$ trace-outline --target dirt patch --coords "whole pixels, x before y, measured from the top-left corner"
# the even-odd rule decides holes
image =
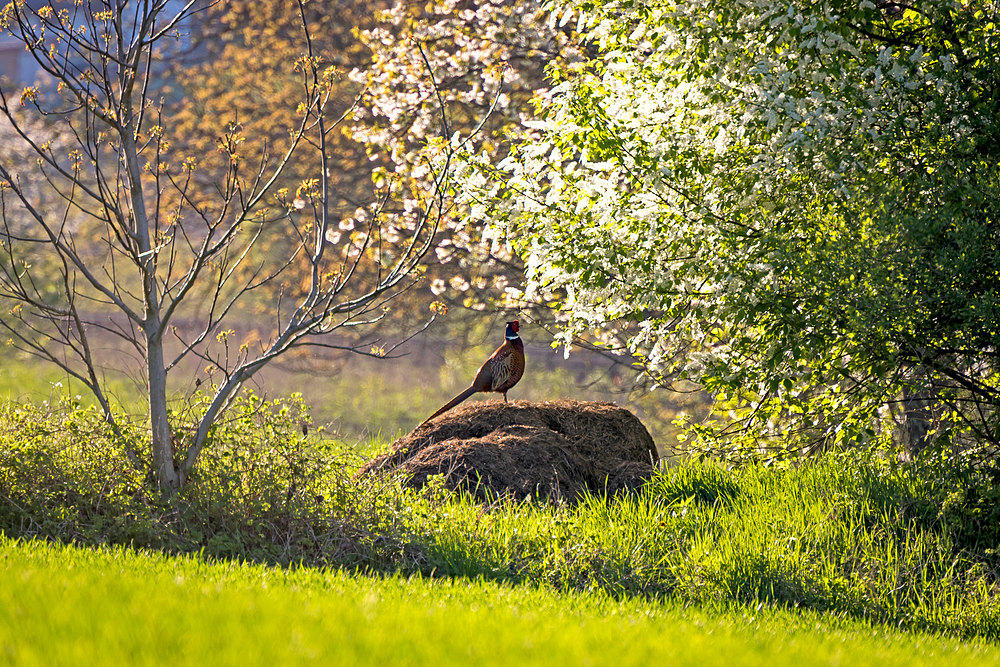
[[[597,494],[617,492],[638,487],[652,474],[659,457],[646,427],[629,411],[611,403],[570,401],[540,402],[517,401],[508,403],[492,400],[463,404],[393,443],[389,452],[366,463],[358,473],[361,477],[379,472],[404,473],[410,486],[421,488],[431,475],[443,475],[447,488],[464,488],[485,500],[507,495],[520,499],[530,496],[574,501],[587,491]]]

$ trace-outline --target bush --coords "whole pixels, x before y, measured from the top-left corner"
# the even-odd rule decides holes
[[[123,420],[124,433],[113,433],[95,409],[68,402],[54,406],[6,405],[0,415],[0,529],[8,535],[33,536],[89,544],[112,543],[287,564],[294,562],[353,564],[371,568],[380,562],[386,539],[381,530],[390,494],[380,494],[374,485],[355,485],[349,477],[357,462],[349,450],[322,438],[321,429],[309,434],[310,419],[299,397],[267,402],[249,393],[237,401],[228,418],[216,426],[197,469],[180,494],[167,500],[159,494],[149,473],[138,462],[145,461],[142,429]]]

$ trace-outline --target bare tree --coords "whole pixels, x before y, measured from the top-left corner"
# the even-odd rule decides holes
[[[331,98],[333,71],[314,55],[302,0],[295,7],[302,18],[302,57],[293,64],[301,76],[302,92],[289,146],[280,154],[244,155],[242,129],[235,119],[219,139],[219,150],[228,156],[228,171],[214,182],[197,168],[197,158],[171,155],[169,119],[163,117],[161,53],[209,2],[102,0],[70,4],[51,2],[35,9],[17,0],[3,10],[1,27],[23,43],[51,83],[14,92],[0,86],[0,108],[23,155],[0,157],[2,224],[0,228],[0,297],[17,303],[1,321],[17,346],[57,365],[90,388],[112,426],[118,417],[103,385],[102,366],[91,340],[96,333],[121,337],[144,358],[152,465],[159,487],[168,494],[183,485],[208,440],[210,429],[250,378],[270,361],[294,348],[318,344],[384,357],[390,349],[334,342],[326,335],[339,328],[371,325],[382,317],[384,304],[410,286],[446,212],[445,195],[454,142],[443,138],[432,165],[434,189],[403,225],[388,226],[382,214],[387,198],[349,220],[335,219],[328,205],[330,175],[336,167],[329,140],[349,111]],[[183,359],[195,357],[215,371],[212,395],[194,426],[182,434],[170,420],[167,378]],[[239,343],[226,327],[241,304],[265,292],[280,295],[256,330],[267,329],[256,341]],[[301,182],[294,193],[281,186],[283,171],[292,160],[311,160],[316,177]],[[173,324],[181,318],[198,321],[197,331],[185,333]],[[56,196],[59,206],[40,204]]]

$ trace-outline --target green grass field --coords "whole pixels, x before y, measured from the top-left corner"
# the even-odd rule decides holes
[[[0,403],[0,630],[0,664],[281,664],[310,661],[334,664],[928,664],[998,664],[1000,633],[1000,494],[983,468],[943,468],[932,461],[903,465],[889,457],[841,452],[804,461],[727,467],[711,461],[686,461],[662,470],[639,492],[614,498],[588,497],[576,504],[498,501],[486,504],[434,485],[416,492],[391,479],[355,480],[357,465],[387,444],[371,438],[362,450],[319,429],[300,429],[308,414],[299,400],[271,403],[247,399],[220,425],[188,486],[174,499],[161,498],[127,453],[145,455],[142,423],[127,425],[123,439],[110,432],[96,411],[74,402]]]
[[[497,344],[497,332],[491,330],[467,348],[455,344],[427,349],[419,347],[396,359],[374,359],[345,353],[334,359],[280,361],[263,370],[250,386],[257,394],[271,398],[300,393],[310,407],[316,424],[323,424],[347,441],[358,442],[372,436],[393,437],[410,430],[468,384],[483,360]],[[697,413],[704,397],[660,392],[630,392],[628,382],[620,386],[608,378],[608,369],[597,365],[601,358],[580,353],[572,357],[573,365],[562,367],[562,352],[544,348],[545,340],[537,334],[532,349],[532,373],[522,380],[510,398],[529,400],[553,400],[567,396],[582,400],[614,400],[637,413],[664,448],[669,447],[677,428],[671,423],[681,409]],[[84,385],[57,368],[9,347],[0,340],[0,401],[55,404],[61,398],[78,396],[83,405],[96,403]],[[146,410],[140,360],[120,341],[112,340],[100,351],[122,365],[122,369],[105,371],[105,390],[112,402],[137,415]],[[207,380],[195,367],[180,367],[171,378],[174,407],[180,410],[195,387],[195,379]],[[413,377],[420,377],[420,391],[414,391]],[[469,400],[485,400],[484,395]]]
[[[478,579],[437,579],[370,576],[303,567],[286,569],[235,562],[213,562],[119,548],[79,548],[3,538],[0,542],[0,663],[21,665],[160,664],[266,665],[307,663],[355,665],[768,665],[954,665],[997,664],[1000,650],[989,644],[912,633],[850,621],[828,614],[764,609],[710,613],[640,598],[615,599],[598,593],[557,593],[543,586],[499,584]]]

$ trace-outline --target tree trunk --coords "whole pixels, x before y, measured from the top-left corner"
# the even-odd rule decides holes
[[[913,371],[909,386],[904,387],[902,393],[902,421],[900,425],[901,437],[905,457],[910,460],[915,459],[930,442],[934,425],[933,393],[931,389],[924,385],[927,374],[926,368],[920,366]]]
[[[126,131],[121,136],[128,179],[131,208],[134,227],[133,233],[140,252],[138,256],[145,308],[142,328],[145,335],[151,446],[154,472],[161,494],[171,495],[181,488],[181,481],[175,462],[167,408],[167,374],[164,358],[162,333],[163,329],[160,297],[156,278],[157,264],[157,254],[152,244],[150,225],[141,184],[141,168],[132,128],[135,120],[129,114],[124,116]]]
[[[925,390],[914,391],[907,388],[903,392],[903,415],[902,434],[904,449],[907,458],[911,460],[917,457],[929,442],[929,433],[932,427],[932,416],[930,396],[929,392]]]
[[[151,441],[153,464],[158,486],[163,494],[170,495],[180,488],[180,477],[174,461],[173,445],[168,420],[166,384],[166,375],[161,338],[157,330],[153,335],[147,334],[147,346],[146,353],[147,361],[149,409]]]

